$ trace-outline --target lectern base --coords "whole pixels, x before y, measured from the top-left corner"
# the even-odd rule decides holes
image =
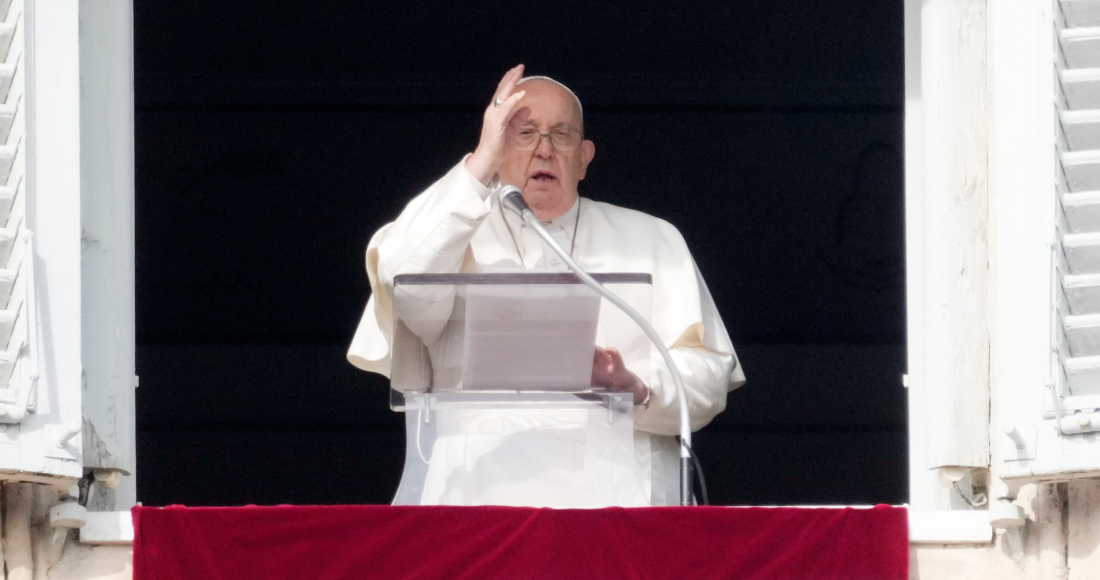
[[[448,393],[405,393],[407,437],[406,463],[394,505],[497,505],[566,508],[633,507],[649,505],[648,491],[639,472],[635,452],[632,413],[633,405],[631,393],[549,393],[452,392]]]

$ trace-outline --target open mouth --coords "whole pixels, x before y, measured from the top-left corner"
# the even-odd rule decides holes
[[[539,171],[531,175],[530,179],[535,181],[542,182],[549,182],[554,180],[557,178],[552,174],[545,171]]]

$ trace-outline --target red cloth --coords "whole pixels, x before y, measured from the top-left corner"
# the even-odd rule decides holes
[[[294,506],[221,508],[147,507],[134,507],[134,580],[216,579],[242,580],[390,578],[394,579],[560,580],[583,579],[902,580],[908,578],[907,514],[904,508],[838,509],[686,507],[580,510],[561,510],[497,507]]]

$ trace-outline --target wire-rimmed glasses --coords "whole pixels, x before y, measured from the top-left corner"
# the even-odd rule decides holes
[[[524,127],[517,133],[513,143],[515,149],[521,151],[532,151],[536,149],[544,137],[549,137],[553,148],[557,151],[563,153],[570,153],[576,151],[579,147],[583,138],[582,134],[575,129],[568,127],[561,127],[553,129],[548,133],[542,133],[534,127]]]

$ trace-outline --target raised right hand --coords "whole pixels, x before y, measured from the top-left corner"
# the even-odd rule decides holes
[[[516,84],[522,77],[525,66],[521,64],[508,71],[501,80],[491,102],[484,112],[482,131],[477,149],[467,160],[467,167],[471,174],[483,184],[488,186],[510,150],[511,142],[519,128],[525,123],[531,111],[526,107],[516,110],[520,100],[525,95],[525,91],[516,91]]]

